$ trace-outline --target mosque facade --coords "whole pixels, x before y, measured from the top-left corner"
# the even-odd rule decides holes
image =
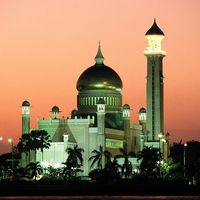
[[[155,20],[150,29],[146,32],[145,36],[148,41],[148,46],[144,53],[147,58],[147,71],[146,94],[146,108],[141,108],[138,113],[139,123],[131,123],[130,108],[128,104],[122,105],[122,94],[123,84],[119,75],[110,67],[104,64],[104,58],[99,45],[95,60],[95,64],[84,71],[78,79],[76,87],[78,92],[77,97],[77,110],[72,110],[70,118],[60,117],[60,110],[58,106],[53,106],[49,119],[37,119],[38,130],[46,130],[50,136],[52,141],[49,149],[44,149],[43,156],[39,150],[35,155],[30,158],[30,162],[36,160],[47,166],[59,167],[61,163],[66,161],[67,156],[66,149],[76,145],[84,149],[83,156],[83,175],[88,175],[90,168],[90,164],[88,160],[92,155],[94,149],[98,150],[101,145],[104,150],[108,150],[114,156],[119,154],[119,148],[124,148],[127,152],[134,151],[136,154],[146,146],[152,146],[160,149],[164,157],[167,157],[169,146],[169,135],[164,135],[164,114],[163,91],[163,67],[162,60],[166,54],[161,47],[161,42],[164,37],[164,33],[157,25]],[[22,103],[22,134],[30,133],[31,129],[30,124],[30,111],[31,105],[27,100]],[[22,156],[21,165],[25,166],[25,157]]]

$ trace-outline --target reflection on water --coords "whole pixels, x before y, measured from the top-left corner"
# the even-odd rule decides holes
[[[88,200],[175,200],[173,199],[180,200],[193,200],[200,199],[200,196],[5,196],[3,197],[4,196],[0,197],[0,200],[28,200],[26,199],[33,200],[66,200]]]

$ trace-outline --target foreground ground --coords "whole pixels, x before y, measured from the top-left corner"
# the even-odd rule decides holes
[[[24,196],[29,195],[34,196],[38,195],[47,196],[45,195],[52,196],[77,196],[81,195],[86,196],[97,196],[104,195],[111,196],[109,195],[120,196],[141,195],[148,196],[161,195],[194,196],[200,196],[200,185],[191,186],[186,183],[188,182],[169,181],[171,182],[152,181],[148,180],[148,181],[135,182],[127,181],[123,181],[116,183],[91,183],[86,181],[76,182],[31,182],[18,181],[8,182],[0,182],[0,196]]]

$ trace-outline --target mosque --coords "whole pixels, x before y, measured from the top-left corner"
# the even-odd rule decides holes
[[[52,141],[49,149],[44,149],[43,156],[43,162],[40,150],[33,156],[38,161],[42,161],[44,165],[50,165],[57,168],[61,163],[66,161],[67,156],[66,147],[72,147],[77,144],[79,147],[84,149],[83,157],[84,161],[83,166],[83,175],[88,175],[90,168],[89,158],[92,154],[91,153],[94,149],[98,150],[100,145],[114,155],[119,154],[119,148],[123,148],[128,151],[134,151],[136,154],[146,146],[152,146],[158,148],[162,151],[164,158],[167,157],[169,149],[169,134],[164,135],[164,115],[163,92],[163,66],[162,62],[166,52],[161,49],[161,42],[164,37],[164,33],[158,26],[155,20],[150,29],[146,32],[145,36],[148,41],[148,46],[144,53],[147,58],[147,71],[146,94],[146,108],[141,108],[138,113],[139,119],[138,124],[133,124],[130,120],[130,107],[128,104],[122,105],[122,93],[123,85],[120,76],[110,67],[104,65],[104,58],[99,45],[95,60],[95,64],[84,71],[78,79],[76,87],[78,92],[77,97],[77,110],[72,110],[70,118],[60,117],[60,110],[58,106],[53,106],[51,112],[49,119],[39,118],[37,122],[38,126],[37,130],[46,130],[50,136]],[[30,133],[30,110],[31,106],[27,100],[22,103],[22,134]],[[20,163],[24,166],[25,162],[23,155]]]

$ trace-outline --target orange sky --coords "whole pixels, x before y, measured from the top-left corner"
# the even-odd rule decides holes
[[[200,110],[199,102],[200,98],[200,61],[199,57],[200,39],[200,0],[194,0],[105,0],[0,0],[0,58],[1,76],[0,81],[1,101],[0,135],[4,137],[0,147],[0,152],[9,148],[6,138],[13,138],[15,145],[21,134],[21,102],[26,99],[31,102],[31,126],[36,128],[37,117],[49,117],[52,105],[58,105],[62,111],[62,115],[69,116],[72,109],[76,108],[76,82],[80,74],[88,67],[94,64],[94,59],[97,49],[98,41],[101,40],[102,51],[105,58],[105,64],[113,68],[120,76],[123,82],[123,103],[129,103],[132,109],[133,121],[137,122],[137,113],[140,107],[145,105],[146,99],[145,95],[146,57],[142,54],[148,44],[144,35],[153,22],[155,16],[158,24],[165,34],[165,38],[163,42],[163,49],[168,53],[164,59],[165,93],[165,131],[171,132],[171,141],[188,140],[199,140],[200,128],[199,116]]]

